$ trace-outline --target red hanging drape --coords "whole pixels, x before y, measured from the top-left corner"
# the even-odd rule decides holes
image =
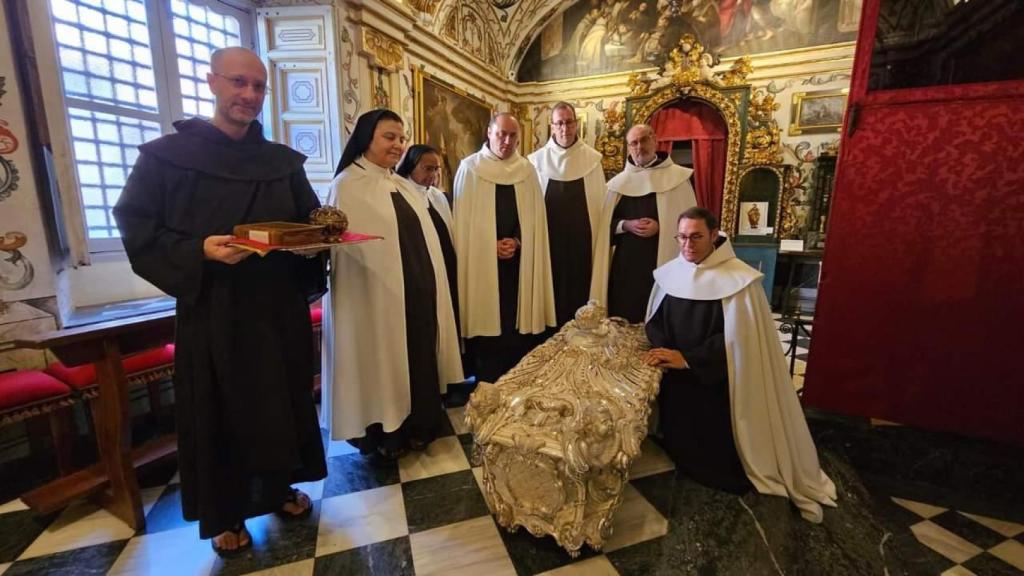
[[[658,151],[670,152],[675,142],[688,141],[692,143],[694,169],[694,183],[695,195],[699,206],[707,208],[720,218],[721,212],[726,160],[726,139],[728,132],[724,120],[713,107],[697,100],[681,100],[659,110],[651,117],[650,124],[657,136]]]
[[[695,194],[698,205],[707,209],[720,218],[723,196],[726,156],[726,143],[724,139],[706,139],[702,140],[693,140],[692,145],[693,160],[695,168],[694,175],[693,174]]]

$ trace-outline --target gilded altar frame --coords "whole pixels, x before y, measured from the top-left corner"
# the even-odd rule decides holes
[[[597,138],[595,147],[604,155],[603,164],[607,178],[623,170],[626,158],[625,136],[629,128],[638,123],[647,123],[658,110],[680,100],[692,99],[711,106],[723,117],[728,133],[722,201],[721,228],[731,234],[736,230],[741,169],[781,164],[781,131],[773,115],[779,108],[773,95],[761,89],[755,89],[745,80],[752,70],[749,57],[742,57],[733,62],[729,69],[717,72],[712,69],[715,59],[692,34],[684,34],[660,71],[652,76],[642,73],[631,73],[628,82],[629,94],[620,110],[614,106],[607,109],[604,116],[604,132]],[[780,210],[776,221],[781,230],[791,230],[795,225],[790,209],[791,201],[786,179],[782,178],[777,205]]]
[[[684,91],[673,85],[666,86],[647,96],[627,98],[625,104],[625,120],[627,127],[639,123],[648,123],[657,111],[670,104],[687,99],[698,100],[716,109],[724,119],[728,132],[726,159],[721,218],[723,230],[731,230],[735,227],[738,196],[739,167],[743,160],[743,151],[742,143],[746,137],[746,123],[741,119],[745,118],[751,90],[749,85],[744,85],[722,88],[702,84],[688,85]],[[618,166],[624,166],[625,160],[625,146]]]

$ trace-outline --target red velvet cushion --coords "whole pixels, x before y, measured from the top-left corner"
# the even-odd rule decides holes
[[[161,347],[152,349],[126,357],[123,361],[123,366],[127,376],[153,368],[173,363],[174,359],[174,344],[169,344]],[[57,361],[46,368],[47,373],[76,389],[82,389],[94,385],[96,381],[96,375],[94,366],[90,364],[69,368]]]
[[[319,307],[317,308],[311,308],[310,313],[311,321],[314,326],[322,323],[323,309]]]
[[[68,394],[72,391],[63,383],[57,379],[41,371],[25,371],[0,373],[0,410],[5,410],[43,400],[60,397]]]

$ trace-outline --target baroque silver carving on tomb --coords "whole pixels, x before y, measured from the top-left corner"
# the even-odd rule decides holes
[[[466,408],[466,423],[474,435],[474,457],[482,460],[484,496],[502,526],[512,531],[524,526],[534,536],[550,535],[574,557],[584,543],[599,551],[611,534],[612,518],[629,477],[630,464],[640,453],[641,443],[647,432],[651,404],[659,389],[661,370],[644,364],[643,354],[649,347],[642,324],[631,325],[619,318],[607,318],[605,309],[592,301],[554,336],[533,351],[495,384],[481,383]]]

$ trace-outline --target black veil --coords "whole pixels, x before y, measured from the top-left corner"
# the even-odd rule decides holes
[[[351,164],[369,148],[376,127],[379,122],[386,119],[404,123],[401,117],[390,109],[380,108],[362,114],[358,119],[355,127],[344,149],[335,173],[335,177]]]

